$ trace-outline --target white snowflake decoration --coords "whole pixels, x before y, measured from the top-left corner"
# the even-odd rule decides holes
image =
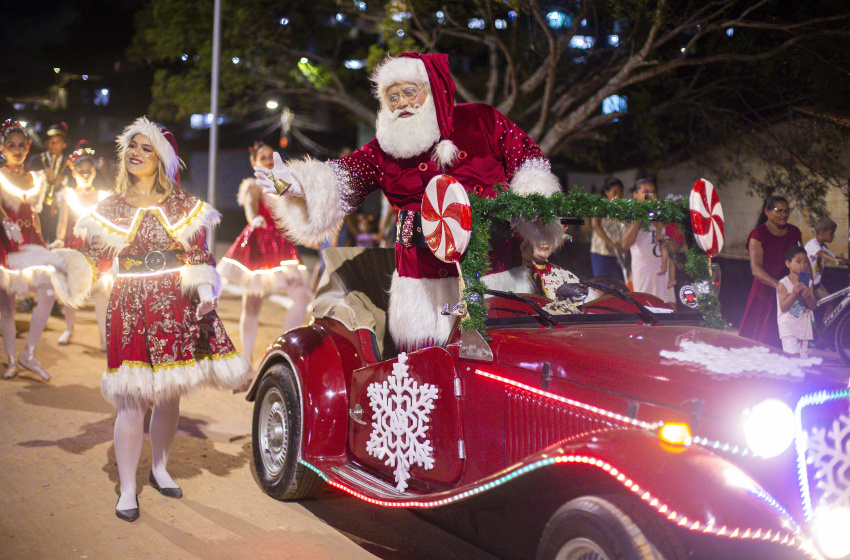
[[[660,355],[664,358],[701,365],[713,373],[725,375],[742,375],[760,373],[765,373],[778,376],[786,375],[794,377],[804,377],[805,373],[801,368],[820,364],[823,359],[816,357],[803,359],[779,354],[772,352],[766,347],[751,347],[731,349],[699,342],[689,341],[682,341],[679,346],[679,351],[661,350]]]
[[[808,441],[807,460],[815,469],[815,478],[817,487],[823,492],[821,500],[821,504],[850,506],[850,482],[848,468],[850,464],[850,419],[842,414],[829,428],[814,428]]]
[[[429,427],[429,413],[434,409],[434,401],[438,396],[438,391],[435,385],[426,383],[420,384],[408,376],[407,354],[401,353],[393,367],[393,372],[384,383],[375,382],[368,386],[367,392],[374,415],[373,428],[366,446],[367,453],[381,460],[386,457],[384,464],[395,467],[394,473],[397,489],[402,492],[407,488],[407,481],[410,477],[409,471],[412,466],[418,465],[429,471],[434,465],[431,442],[425,437]]]

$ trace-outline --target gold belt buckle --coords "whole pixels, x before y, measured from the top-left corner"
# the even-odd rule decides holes
[[[166,258],[164,254],[160,251],[153,251],[145,255],[144,262],[145,265],[149,271],[156,272],[161,270],[165,268],[166,262]]]

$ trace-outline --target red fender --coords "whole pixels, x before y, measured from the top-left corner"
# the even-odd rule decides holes
[[[666,444],[654,434],[638,429],[598,431],[575,440],[567,440],[534,454],[521,463],[525,465],[537,463],[541,457],[555,457],[562,468],[571,469],[579,465],[596,467],[602,476],[614,480],[643,500],[650,508],[673,523],[689,530],[723,537],[748,539],[763,538],[770,530],[771,538],[777,535],[792,537],[800,531],[798,523],[762,486],[731,462],[698,446],[683,447]]]
[[[293,329],[280,336],[268,349],[261,365],[259,378],[270,365],[285,360],[297,376],[302,408],[302,458],[308,461],[325,460],[336,458],[344,459],[346,454],[348,406],[348,396],[344,373],[338,350],[327,330],[316,324]],[[246,398],[252,401],[256,396],[257,378]]]

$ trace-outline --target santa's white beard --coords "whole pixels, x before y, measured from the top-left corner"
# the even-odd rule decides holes
[[[405,118],[394,116],[392,111],[383,106],[378,114],[376,126],[376,137],[381,148],[390,155],[396,158],[404,159],[416,156],[428,150],[440,140],[440,132],[433,97],[429,94],[418,113]]]

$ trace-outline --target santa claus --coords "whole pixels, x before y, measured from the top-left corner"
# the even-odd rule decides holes
[[[449,73],[448,55],[407,53],[385,60],[373,73],[374,93],[380,103],[376,127],[376,138],[347,157],[325,162],[309,159],[283,163],[276,153],[274,169],[256,168],[258,180],[268,189],[285,190],[277,201],[276,214],[279,225],[299,243],[313,244],[335,233],[345,215],[356,209],[370,192],[380,189],[399,214],[395,252],[396,269],[390,289],[389,329],[399,349],[405,351],[446,342],[456,317],[439,312],[447,303],[451,307],[459,300],[457,265],[438,260],[429,249],[422,234],[420,211],[425,188],[434,177],[447,173],[462,184],[467,191],[483,198],[497,195],[495,184],[505,184],[518,195],[559,193],[560,185],[539,147],[516,125],[492,107],[481,103],[455,104],[455,85]],[[493,260],[493,272],[507,271],[523,263],[517,243],[509,238]],[[557,223],[537,227],[535,233],[557,247],[561,242],[563,230]]]

